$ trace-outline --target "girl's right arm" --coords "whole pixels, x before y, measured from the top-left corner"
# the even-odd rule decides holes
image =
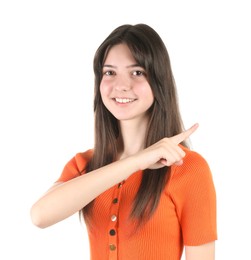
[[[31,218],[34,225],[43,228],[50,226],[70,216],[82,209],[94,199],[106,190],[128,178],[130,175],[139,170],[143,170],[147,168],[160,168],[165,166],[169,166],[173,164],[182,164],[182,159],[185,155],[185,153],[178,144],[187,138],[197,129],[198,125],[197,124],[182,133],[170,138],[165,138],[145,149],[133,155],[115,162],[73,179],[66,182],[56,184],[31,207]]]
[[[79,211],[99,195],[106,190],[129,177],[133,173],[138,170],[137,162],[135,156],[132,156],[127,158],[120,160],[98,169],[90,173],[82,175],[66,182],[57,183],[48,190],[45,195],[40,198],[31,208],[31,217],[33,224],[41,228],[44,228],[52,225],[70,216]]]

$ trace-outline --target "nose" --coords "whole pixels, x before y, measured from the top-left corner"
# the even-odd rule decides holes
[[[120,75],[121,76],[117,76],[115,82],[114,81],[114,86],[117,91],[127,91],[131,89],[132,87],[132,83],[130,79],[128,77]]]

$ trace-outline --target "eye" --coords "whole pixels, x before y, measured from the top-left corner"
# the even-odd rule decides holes
[[[135,70],[137,71],[133,71],[132,74],[134,76],[144,76],[147,74],[145,72],[140,70]]]
[[[105,72],[104,70],[103,75],[108,76],[116,75],[115,74],[115,72],[110,70],[106,71]]]

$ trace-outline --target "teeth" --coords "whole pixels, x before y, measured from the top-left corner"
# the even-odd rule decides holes
[[[115,98],[116,102],[121,103],[129,103],[133,101],[134,101],[134,99],[124,98]]]

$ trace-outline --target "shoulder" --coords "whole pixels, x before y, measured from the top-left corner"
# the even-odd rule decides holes
[[[168,194],[172,199],[175,205],[177,215],[181,224],[184,241],[185,245],[198,245],[210,242],[217,238],[216,221],[216,193],[211,171],[208,163],[204,157],[197,152],[182,147],[186,153],[186,154],[183,160],[183,164],[179,166],[172,166],[170,179],[167,190]]]
[[[199,153],[188,148],[182,146],[182,148],[185,152],[186,154],[184,158],[183,159],[183,163],[180,168],[179,166],[175,167],[175,172],[178,173],[182,173],[188,171],[193,171],[194,173],[198,173],[200,174],[206,171],[206,172],[210,171],[210,168],[208,163],[206,159]]]
[[[91,149],[89,149],[84,152],[80,152],[76,154],[72,160],[72,161],[76,163],[75,164],[79,171],[80,172],[84,171],[87,164],[90,160],[91,159],[93,154],[93,150]]]
[[[199,153],[182,146],[182,148],[186,154],[183,160],[183,164],[179,166],[175,165],[171,167],[170,188],[176,189],[178,186],[180,190],[181,189],[187,189],[187,185],[191,188],[198,189],[199,185],[202,188],[211,187],[213,186],[212,173],[209,165],[206,159]]]
[[[60,176],[58,180],[56,181],[67,181],[74,178],[79,176],[84,173],[85,170],[88,162],[89,162],[92,156],[94,150],[90,149],[84,152],[80,152],[76,154],[66,163]]]

